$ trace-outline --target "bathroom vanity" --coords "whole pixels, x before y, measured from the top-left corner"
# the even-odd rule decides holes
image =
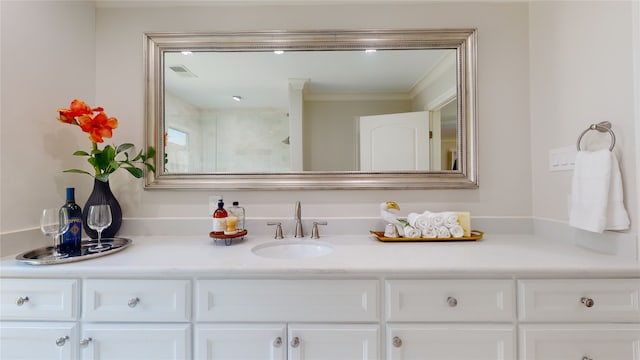
[[[88,261],[39,267],[18,263],[11,257],[2,258],[1,358],[60,359],[428,359],[517,359],[640,360],[640,265],[635,261],[598,253],[562,242],[553,242],[530,235],[490,235],[477,242],[405,243],[382,243],[367,236],[344,235],[321,238],[333,250],[327,255],[315,257],[273,258],[256,255],[253,250],[257,245],[278,241],[266,236],[250,237],[231,246],[217,245],[206,236],[171,237],[167,236],[132,237],[134,244],[122,252]]]

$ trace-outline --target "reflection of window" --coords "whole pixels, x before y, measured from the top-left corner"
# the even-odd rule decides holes
[[[186,146],[187,144],[187,133],[173,128],[168,128],[167,133],[167,142],[170,143],[182,146]]]

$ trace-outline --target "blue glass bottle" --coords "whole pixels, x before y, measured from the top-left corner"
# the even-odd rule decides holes
[[[70,226],[68,231],[62,235],[61,245],[61,252],[74,256],[81,255],[82,222],[82,209],[75,201],[75,188],[66,188],[66,203],[62,206],[68,210],[70,221]]]

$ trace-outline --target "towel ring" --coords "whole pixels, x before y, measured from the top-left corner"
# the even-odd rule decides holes
[[[580,151],[582,146],[580,146],[582,138],[588,131],[592,130],[596,130],[603,133],[608,132],[611,137],[611,144],[608,151],[613,151],[615,144],[616,140],[614,132],[611,129],[611,123],[607,121],[604,121],[597,124],[592,124],[579,135],[577,142],[577,150]]]

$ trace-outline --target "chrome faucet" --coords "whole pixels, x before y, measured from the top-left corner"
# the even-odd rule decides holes
[[[295,230],[294,237],[297,238],[302,238],[304,237],[304,233],[302,225],[301,214],[301,205],[300,201],[297,201],[295,205],[295,212],[294,217],[296,222],[295,226]]]

